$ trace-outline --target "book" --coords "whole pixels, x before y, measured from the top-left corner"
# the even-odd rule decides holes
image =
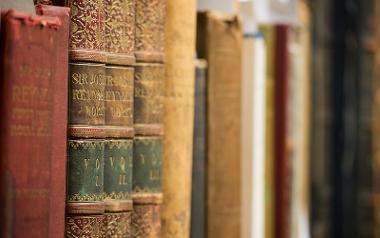
[[[333,158],[331,154],[332,148],[332,100],[331,87],[333,84],[333,68],[334,68],[332,56],[332,40],[335,33],[332,29],[333,24],[332,21],[332,1],[317,1],[312,6],[313,11],[311,11],[312,31],[313,36],[312,41],[312,50],[313,54],[312,61],[312,79],[311,83],[312,91],[312,99],[311,124],[310,168],[314,168],[310,171],[311,188],[310,197],[311,204],[310,208],[311,212],[310,220],[311,226],[311,237],[321,237],[325,238],[334,237],[332,234],[332,193],[333,185],[331,171]]]
[[[164,54],[165,36],[164,30],[166,14],[166,0],[136,0],[135,5],[135,56],[137,61],[142,62],[163,62],[165,58]]]
[[[68,89],[68,85],[67,81],[68,77],[68,67],[62,67],[62,64],[68,64],[68,48],[70,16],[70,9],[63,7],[51,6],[40,4],[36,5],[36,12],[38,15],[45,16],[57,17],[61,20],[62,24],[59,31],[63,32],[61,37],[58,37],[58,43],[55,49],[58,58],[55,73],[56,73],[55,77],[63,81],[60,85],[57,85],[55,92],[56,97],[54,102],[55,108],[58,111],[64,112],[65,119],[66,118],[68,103],[62,103],[63,100],[68,102],[68,97],[67,93]],[[52,164],[53,171],[63,171],[60,173],[54,173],[53,184],[57,181],[66,181],[66,160],[67,143],[57,143],[53,142],[53,146],[58,150],[66,152],[61,156],[64,156],[63,162],[57,162]],[[54,186],[53,189],[56,197],[52,199],[50,205],[51,209],[57,210],[61,211],[65,209],[66,187],[66,182],[60,186]],[[56,222],[50,224],[52,237],[61,237],[64,233],[62,229],[62,219],[65,215],[57,213],[57,214],[51,216],[56,216]],[[56,132],[53,134],[60,138],[62,134],[67,134],[67,118],[64,127],[60,128],[59,127],[55,128]],[[62,119],[62,115],[55,114],[58,116],[53,118],[54,122],[58,122]],[[54,123],[58,125],[60,123]]]
[[[68,142],[67,190],[66,221],[66,237],[80,237],[84,236],[101,237],[104,219],[105,204],[103,200],[104,196],[104,162],[105,144],[104,140],[96,139],[69,139]]]
[[[288,154],[288,125],[289,121],[288,114],[288,101],[289,61],[288,51],[289,37],[289,25],[276,25],[275,30],[276,37],[274,70],[275,74],[274,99],[275,104],[274,113],[275,118],[274,125],[274,139],[275,183],[275,233],[275,237],[282,238],[289,237],[290,227],[290,175],[290,164]]]
[[[241,133],[240,125],[241,121],[241,89],[242,27],[238,17],[234,15],[227,15],[209,11],[198,14],[197,31],[197,50],[198,56],[207,60],[209,66],[207,75],[208,81],[207,101],[208,113],[208,133],[207,192],[207,237],[211,238],[216,237],[220,238],[227,237],[239,237],[241,232]]]
[[[70,60],[103,63],[107,61],[107,56],[105,46],[105,32],[106,34],[104,3],[100,0],[87,0],[83,1],[79,0],[65,0],[65,5],[71,9],[70,41],[69,46],[69,54]],[[62,4],[62,0],[57,0],[58,4]]]
[[[105,237],[130,237],[132,230],[131,226],[133,205],[132,198],[132,181],[133,159],[133,139],[128,138],[122,139],[112,139],[106,138],[104,145],[104,198],[105,206],[104,225]]]
[[[275,25],[262,25],[259,30],[263,33],[266,46],[266,93],[266,112],[265,145],[266,149],[265,154],[266,154],[265,161],[265,237],[270,238],[274,237],[274,204],[275,194],[274,171],[274,110],[275,106],[274,101],[274,62],[275,32]]]
[[[162,192],[161,180],[162,174],[162,156],[163,110],[163,92],[165,73],[164,68],[164,64],[158,63],[135,63],[134,86],[134,122],[135,134],[133,148],[133,165],[132,188],[133,207],[132,220],[132,237],[159,237],[161,232],[161,206],[163,197]]]
[[[0,192],[2,205],[1,214],[1,237],[64,237],[64,212],[66,159],[67,95],[59,91],[67,89],[67,64],[63,52],[67,51],[67,46],[61,45],[61,39],[65,39],[68,35],[67,29],[58,17],[33,16],[14,10],[2,12],[1,39],[1,87],[2,91],[1,146],[1,181]]]
[[[162,219],[163,223],[162,232],[162,237],[167,238],[175,237],[182,238],[186,238],[190,237],[191,188],[193,132],[194,108],[194,85],[195,79],[194,64],[196,17],[196,4],[195,0],[167,0],[167,12],[165,28],[165,57],[166,71],[164,85],[164,131],[163,144],[164,148],[163,167],[163,189],[164,199],[162,207]]]
[[[374,81],[378,79],[375,74],[376,42],[376,30],[380,25],[374,19],[380,15],[375,15],[377,2],[372,0],[361,1],[359,6],[360,12],[359,22],[360,26],[359,35],[359,52],[361,60],[359,64],[359,77],[357,90],[359,91],[358,100],[358,149],[359,153],[357,167],[357,205],[356,210],[357,216],[357,237],[376,237],[374,231],[376,230],[375,219],[375,202],[376,204],[375,196],[374,177],[377,173],[374,169],[374,164],[375,152],[373,144],[376,133],[373,126],[372,121],[376,121],[373,114],[373,106],[376,99],[374,92]]]
[[[289,155],[292,173],[291,179],[290,194],[291,199],[290,208],[290,237],[310,237],[309,216],[309,201],[308,197],[309,191],[309,143],[310,133],[309,135],[310,121],[310,83],[311,79],[310,74],[310,16],[309,6],[304,2],[299,2],[298,9],[299,25],[292,27],[290,31],[290,43],[289,48],[290,68],[289,97],[289,136],[292,142],[292,146],[289,151]]]
[[[195,238],[204,238],[206,234],[206,229],[207,209],[206,205],[207,191],[206,181],[207,175],[207,149],[206,145],[207,137],[207,128],[206,93],[207,89],[206,87],[207,81],[206,77],[207,73],[207,61],[200,59],[196,59],[195,70],[195,92],[194,115],[193,163],[192,168],[192,185],[191,208],[191,216],[190,237]]]
[[[103,3],[104,7],[105,17],[104,22],[105,28],[104,39],[105,43],[106,59],[107,64],[120,65],[132,65],[135,61],[135,0],[105,0]]]

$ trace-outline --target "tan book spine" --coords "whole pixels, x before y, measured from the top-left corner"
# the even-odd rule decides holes
[[[184,238],[189,237],[190,228],[191,180],[192,156],[193,132],[194,108],[194,83],[195,79],[194,68],[196,2],[195,0],[167,0],[167,16],[165,29],[166,39],[166,49],[165,53],[166,69],[164,109],[164,151],[163,174],[163,187],[164,201],[162,209],[162,238]]]
[[[266,134],[265,139],[266,149],[265,153],[266,157],[265,162],[265,231],[264,233],[266,238],[274,238],[274,199],[275,195],[274,172],[274,107],[274,56],[275,34],[273,26],[266,25],[261,27],[261,31],[263,32],[266,45],[266,66],[267,64],[266,73]]]
[[[207,204],[208,208],[207,231],[208,238],[223,238],[240,237],[241,229],[241,130],[241,107],[242,49],[243,39],[241,22],[237,16],[222,14],[210,11],[198,14],[198,21],[197,48],[199,57],[207,59],[209,64],[207,85],[208,115],[208,187]]]

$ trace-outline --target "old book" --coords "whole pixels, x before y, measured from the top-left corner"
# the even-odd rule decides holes
[[[134,206],[132,216],[132,233],[133,237],[159,237],[161,230],[161,219],[162,189],[161,184],[162,162],[163,104],[163,90],[165,73],[163,64],[153,63],[138,63],[135,65],[134,88],[134,122],[135,134],[133,150],[133,163],[132,194]]]
[[[105,41],[106,60],[107,64],[124,65],[132,65],[135,61],[134,51],[135,47],[135,0],[103,0],[105,15],[104,23],[105,25],[104,41]]]
[[[68,162],[67,185],[66,228],[66,237],[81,237],[86,235],[94,237],[100,237],[102,230],[104,219],[103,214],[105,209],[104,200],[104,162],[105,144],[104,140],[78,139],[74,140],[70,139],[68,142]],[[81,223],[89,223],[85,227]]]
[[[135,5],[135,56],[137,61],[144,62],[163,62],[165,57],[164,55],[165,35],[164,31],[166,15],[166,4],[167,0],[136,0]]]
[[[243,61],[242,94],[242,121],[241,127],[245,129],[241,131],[242,149],[242,225],[244,225],[242,232],[244,237],[264,237],[265,205],[264,183],[265,167],[265,108],[266,65],[265,44],[263,34],[252,30],[245,29],[243,43]]]
[[[104,228],[107,237],[121,236],[122,237],[130,237],[131,233],[132,207],[132,177],[133,137],[134,133],[133,124],[133,89],[134,71],[133,67],[111,65],[107,65],[105,69],[106,70],[105,103],[105,135],[107,138],[105,142],[104,191],[105,195],[105,222]]]
[[[334,66],[332,58],[332,36],[336,34],[332,29],[332,2],[327,0],[315,1],[311,13],[313,38],[312,43],[312,49],[313,53],[312,62],[312,75],[311,86],[313,90],[311,95],[312,101],[311,121],[310,164],[311,171],[310,178],[311,182],[310,205],[311,214],[310,218],[311,232],[311,237],[325,238],[334,237],[331,232],[332,230],[332,178],[331,174],[332,162],[333,157],[331,156],[332,146],[332,100],[331,87],[333,84],[333,71]]]
[[[165,130],[164,137],[163,187],[164,199],[162,210],[162,219],[163,223],[162,232],[162,237],[167,238],[177,237],[180,238],[186,238],[190,236],[191,186],[192,152],[193,137],[194,87],[194,62],[196,18],[195,8],[196,4],[196,0],[167,0],[167,14],[165,28],[165,53],[166,71],[164,87],[164,93],[165,97],[164,102],[164,126]]]
[[[241,24],[238,17],[234,15],[229,15],[219,14],[215,12],[205,12],[198,15],[197,52],[199,57],[207,59],[209,67],[208,74],[208,89],[207,93],[208,107],[208,180],[207,184],[208,188],[207,208],[208,207],[207,232],[208,238],[240,237],[241,215],[241,151],[240,153],[241,143],[240,135],[241,109],[240,105],[241,97],[241,69],[242,47],[242,31]]]
[[[105,207],[104,228],[106,237],[131,237],[132,206],[132,179],[133,157],[133,139],[106,139],[104,145],[104,197]]]
[[[290,225],[290,191],[289,187],[290,173],[290,166],[288,152],[288,137],[287,133],[288,127],[288,101],[289,61],[288,49],[289,39],[289,26],[285,25],[277,25],[275,28],[276,39],[275,52],[275,76],[274,99],[275,105],[274,113],[275,117],[274,126],[274,130],[275,136],[274,141],[275,151],[274,149],[275,169],[275,228],[275,237],[281,238],[285,238],[289,237]]]
[[[206,221],[207,217],[206,210],[207,212],[206,201],[207,190],[206,183],[206,176],[207,169],[206,165],[207,161],[207,149],[206,145],[207,137],[206,99],[207,81],[206,77],[207,73],[207,61],[197,58],[195,70],[195,89],[194,122],[193,156],[192,175],[192,185],[191,208],[191,222],[190,237],[195,238],[204,238],[206,234]]]
[[[300,21],[298,26],[293,26],[290,32],[290,43],[289,47],[290,67],[289,98],[289,127],[288,134],[290,134],[292,145],[289,155],[292,172],[290,189],[291,194],[290,213],[290,237],[309,237],[309,201],[308,197],[309,191],[309,143],[310,99],[310,43],[310,32],[309,9],[308,5],[301,1],[298,5],[298,13]]]
[[[67,103],[62,103],[62,100],[68,100],[68,94],[67,96],[68,86],[67,82],[68,74],[68,67],[62,67],[62,64],[68,64],[68,41],[70,14],[70,10],[65,7],[59,7],[40,4],[36,6],[36,11],[38,15],[46,16],[59,17],[62,23],[61,31],[63,31],[62,35],[57,38],[59,43],[55,49],[58,58],[55,73],[55,77],[63,81],[57,88],[55,92],[56,98],[54,102],[57,111],[67,111]],[[53,189],[56,197],[52,199],[50,205],[51,209],[61,211],[65,209],[66,186],[66,182],[60,186],[54,186]],[[63,159],[64,163],[58,162],[52,164],[53,171],[63,171],[60,173],[54,173],[53,184],[57,181],[66,181],[66,152]],[[59,213],[50,216],[56,216],[55,223],[51,223],[50,225],[52,232],[50,233],[52,237],[58,237],[62,236],[63,232],[62,228],[63,218],[64,215]],[[67,122],[65,119],[65,126],[62,128],[55,128],[56,132],[54,134],[57,136],[67,131]],[[66,151],[66,143],[53,143],[54,147],[61,151]],[[54,122],[61,120],[61,115],[57,115],[57,118],[53,118]]]
[[[71,9],[71,18],[69,51],[70,59],[78,61],[103,62],[107,62],[107,56],[105,52],[105,35],[106,31],[105,22],[105,18],[104,1],[100,0],[65,0],[65,5]]]
[[[100,63],[76,62],[71,62],[69,65],[69,134],[71,137],[82,138],[103,138],[105,135],[104,124],[105,126],[105,94],[106,88],[105,65]]]
[[[377,52],[375,47],[376,37],[376,28],[380,27],[379,22],[374,20],[380,15],[376,15],[376,9],[377,1],[369,0],[364,1],[360,1],[360,29],[359,34],[360,50],[359,52],[361,59],[359,67],[359,77],[357,90],[359,90],[358,121],[358,143],[359,157],[356,169],[358,178],[357,183],[357,205],[356,210],[357,216],[357,237],[376,237],[374,232],[378,226],[375,223],[375,203],[380,201],[375,200],[374,176],[379,173],[374,171],[374,159],[376,155],[373,147],[374,143],[375,131],[372,123],[375,121],[373,115],[373,106],[377,100],[374,91],[375,86],[374,81],[377,80],[378,75],[375,75],[375,60]]]
[[[133,120],[134,78],[134,68],[130,67],[113,65],[105,65],[105,75],[104,99],[104,136],[108,138],[132,138],[134,134]]]
[[[0,192],[2,205],[1,214],[1,237],[64,237],[64,209],[66,160],[67,96],[65,92],[67,88],[67,58],[63,55],[67,50],[67,46],[61,44],[61,40],[68,37],[67,27],[57,17],[36,17],[13,10],[2,13],[1,40],[1,87],[2,91],[1,146],[1,181]]]
[[[275,194],[274,171],[274,110],[275,106],[274,101],[274,62],[275,32],[275,27],[272,25],[264,25],[259,28],[263,33],[266,46],[266,90],[266,112],[265,145],[266,149],[265,154],[265,229],[264,233],[266,238],[270,238],[274,237],[274,232],[275,228],[274,221],[274,204]]]

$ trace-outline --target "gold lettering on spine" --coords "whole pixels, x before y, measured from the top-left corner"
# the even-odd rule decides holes
[[[114,158],[112,157],[108,158],[110,159],[110,164],[113,169],[114,166]]]
[[[84,160],[85,168],[87,171],[89,163],[90,159],[86,158]]]
[[[160,173],[159,169],[153,169],[149,171],[149,178],[151,181],[155,181],[160,180]]]

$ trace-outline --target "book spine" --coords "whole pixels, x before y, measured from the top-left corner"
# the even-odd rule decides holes
[[[58,68],[64,59],[65,47],[60,45],[59,39],[66,37],[68,33],[61,20],[54,17],[34,16],[21,12],[12,10],[1,13],[1,61],[0,65],[1,91],[1,132],[0,141],[1,153],[0,168],[1,172],[0,181],[0,201],[2,205],[0,209],[0,237],[46,237],[50,236],[63,237],[64,226],[62,219],[64,215],[65,177],[66,124],[67,96],[58,90],[65,90],[67,82],[65,66]],[[53,203],[58,205],[53,207]]]
[[[106,237],[131,237],[132,227],[131,228],[132,216],[132,181],[133,159],[133,146],[134,126],[133,122],[134,82],[134,68],[135,58],[134,54],[135,46],[135,0],[104,0],[105,18],[105,47],[106,55],[105,78],[106,81],[104,101],[105,99],[105,168],[104,166],[105,180],[104,188],[105,194],[105,218],[104,229]]]
[[[53,171],[60,171],[52,174],[51,183],[56,185],[52,187],[52,198],[50,204],[51,213],[50,214],[50,222],[49,226],[50,230],[50,237],[55,237],[59,238],[64,236],[64,229],[65,225],[63,217],[65,216],[66,181],[67,144],[66,141],[67,130],[68,88],[68,67],[64,65],[68,63],[68,48],[69,34],[70,12],[70,8],[44,5],[41,4],[36,6],[36,11],[38,15],[46,16],[59,17],[62,23],[61,32],[58,38],[60,42],[56,49],[57,55],[57,61],[55,66],[57,83],[55,87],[55,94],[54,109],[55,111],[53,119],[55,125],[54,129],[53,148],[55,161],[54,159],[51,167]],[[61,140],[64,136],[64,142]]]
[[[135,25],[136,29],[135,34],[135,56],[137,61],[142,62],[164,62],[164,53],[165,35],[164,31],[166,12],[166,0],[137,0],[135,6]]]
[[[105,139],[104,164],[104,186],[105,208],[104,228],[106,237],[131,237],[132,193],[132,179],[133,157],[133,139]]]
[[[161,218],[160,214],[162,199],[162,188],[161,184],[162,164],[162,138],[159,136],[136,136],[134,140],[134,149],[133,162],[134,166],[133,171],[133,192],[134,210],[132,220],[132,231],[133,237],[160,237],[161,229]]]
[[[275,36],[275,30],[274,26],[265,25],[261,27],[261,31],[263,32],[266,45],[266,90],[266,126],[265,145],[266,149],[265,154],[266,154],[265,163],[265,233],[265,237],[270,238],[274,237],[274,202],[275,194],[274,171],[274,58]]]
[[[134,134],[133,119],[133,104],[134,98],[133,94],[134,82],[134,68],[129,66],[106,65],[105,70],[105,93],[104,97],[105,103],[105,107],[104,118],[105,122],[104,133],[107,138],[132,138]]]
[[[163,222],[162,233],[162,237],[167,237],[186,238],[190,236],[191,188],[192,155],[193,135],[194,111],[194,88],[195,80],[194,63],[196,16],[196,0],[167,0],[167,14],[165,28],[165,56],[166,68],[165,89],[164,138],[163,188],[164,200],[162,211],[162,218]],[[178,174],[183,174],[179,178]]]
[[[207,190],[207,238],[237,237],[241,236],[241,129],[241,103],[242,51],[243,37],[241,23],[236,15],[230,15],[215,13],[210,11],[198,14],[197,54],[208,61],[208,69],[207,82],[208,138],[207,143],[208,147]]]
[[[207,136],[206,129],[206,84],[207,64],[205,60],[197,60],[196,64],[195,83],[194,127],[193,152],[192,179],[191,213],[191,226],[190,237],[195,238],[204,238],[206,233],[206,170],[207,172],[206,163],[206,154],[207,156],[206,145]]]
[[[70,62],[69,67],[69,133],[71,137],[80,138],[104,138],[105,110],[105,99],[104,101],[106,84],[105,73],[105,65],[98,63]]]
[[[161,211],[162,195],[161,183],[162,163],[162,139],[163,127],[162,123],[163,105],[163,86],[165,73],[163,64],[151,63],[137,63],[135,66],[134,87],[134,118],[135,132],[133,158],[133,196],[134,210],[132,216],[132,233],[133,237],[158,237],[161,231]]]
[[[66,4],[71,10],[71,18],[69,52],[69,56],[71,60],[97,62],[104,62],[108,59],[105,53],[105,21],[104,0],[66,0]]]
[[[120,65],[132,65],[135,61],[134,51],[135,49],[135,0],[104,0],[105,16],[105,42],[106,60],[107,64]]]
[[[288,71],[289,67],[288,50],[288,26],[284,25],[279,25],[275,28],[276,34],[275,59],[275,100],[275,136],[275,185],[276,189],[275,210],[275,224],[276,228],[275,233],[275,237],[282,238],[286,238],[289,236],[290,228],[290,203],[289,198],[290,194],[289,189],[290,171],[290,167],[287,149],[288,105]]]

